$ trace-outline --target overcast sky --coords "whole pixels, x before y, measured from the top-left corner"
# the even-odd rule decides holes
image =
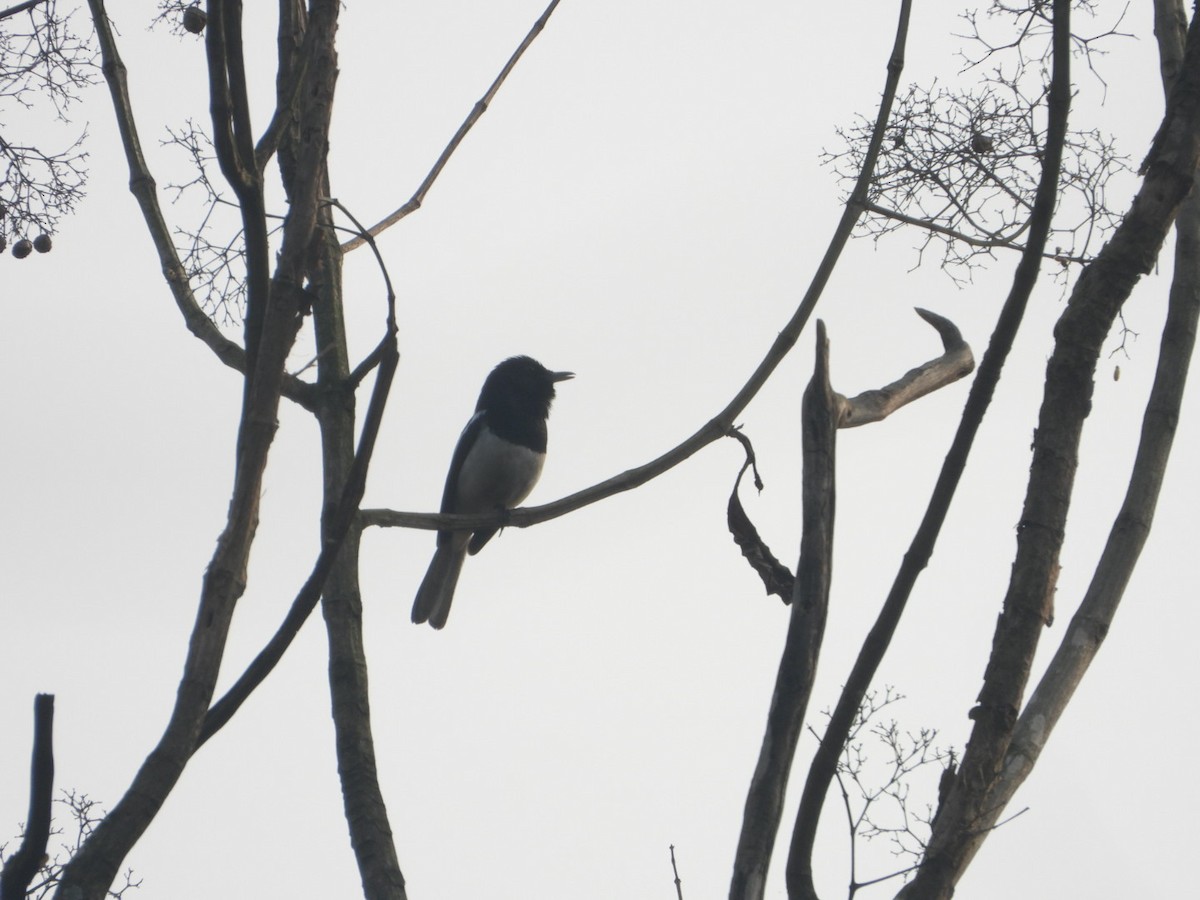
[[[384,234],[380,244],[398,291],[402,359],[364,505],[422,512],[436,509],[451,451],[490,367],[517,352],[578,375],[558,390],[545,475],[529,502],[545,503],[653,458],[689,435],[735,395],[798,303],[838,217],[843,189],[817,159],[857,112],[873,117],[893,36],[895,5],[566,0],[416,214]],[[467,564],[445,632],[410,625],[410,601],[434,547],[429,531],[370,531],[362,555],[366,638],[381,779],[412,898],[672,898],[668,845],[675,844],[686,900],[725,896],[747,786],[753,770],[789,613],[764,592],[726,532],[723,510],[742,452],[721,441],[649,485],[531,529],[508,531]],[[167,722],[204,569],[227,508],[241,383],[183,328],[131,196],[105,90],[96,87],[74,113],[89,128],[92,180],[81,211],[62,225],[52,254],[0,259],[4,461],[0,476],[0,667],[0,841],[25,817],[33,694],[56,694],[57,784],[114,803]],[[1030,809],[991,837],[958,889],[964,898],[1171,897],[1186,891],[1200,789],[1193,771],[1196,602],[1197,408],[1190,395],[1153,533],[1106,644],[1011,812]],[[320,618],[313,618],[276,672],[192,764],[130,860],[151,899],[355,896],[359,885],[340,809]],[[940,746],[962,748],[1007,581],[1052,325],[1063,307],[1062,286],[1048,279],[1038,290],[939,544],[878,678],[909,698],[888,711],[905,729],[938,728]],[[363,220],[376,221],[404,202],[542,9],[542,0],[346,5],[331,158],[335,195]],[[869,427],[839,433],[835,571],[827,637],[808,719],[819,729],[911,539],[967,395],[966,380]],[[817,311],[830,328],[834,388],[848,395],[884,384],[941,351],[935,333],[911,312],[920,305],[953,319],[981,356],[1015,263],[1005,255],[960,288],[901,236],[852,242]],[[1128,302],[1129,354],[1102,361],[1057,593],[1058,623],[1044,634],[1039,674],[1083,591],[1123,493],[1154,365],[1170,274],[1169,253]],[[221,688],[227,686],[273,631],[318,552],[319,451],[312,418],[285,403],[269,469],[248,589],[235,618]],[[157,145],[166,127],[207,118],[202,42],[145,30],[153,4],[113,4],[143,136],[159,185],[188,178],[179,153]],[[742,497],[765,539],[793,567],[799,542],[799,400],[813,362],[810,332],[741,419],[757,450],[766,492]],[[1162,104],[1148,3],[1134,4],[1100,69],[1108,88],[1081,72],[1078,126],[1103,127],[1138,161],[1155,131]],[[957,77],[952,4],[917,4],[904,82]],[[374,346],[382,329],[383,293],[375,263],[361,250],[348,258],[346,304],[356,358]],[[818,886],[826,897],[844,896],[848,839],[832,796],[817,849]],[[267,122],[273,86],[271,22],[250,20],[256,125]],[[864,850],[860,879],[888,872],[886,847]],[[790,819],[815,741],[805,738],[793,777]],[[1135,182],[1114,185],[1112,205],[1124,210]],[[167,212],[191,227],[196,210],[184,203]],[[784,897],[779,855],[767,896]],[[913,794],[933,803],[934,770]],[[306,330],[293,367],[312,356]]]

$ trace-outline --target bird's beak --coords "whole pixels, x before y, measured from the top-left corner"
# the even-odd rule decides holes
[[[571,372],[553,372],[551,375],[551,381],[555,383],[575,378],[575,373]]]

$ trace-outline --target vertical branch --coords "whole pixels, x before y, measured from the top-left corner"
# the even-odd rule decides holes
[[[240,0],[209,0],[206,44],[214,147],[220,168],[239,202],[246,253],[246,308],[244,328],[247,404],[257,379],[258,357],[268,317],[267,306],[272,301],[269,246],[262,178],[256,162],[245,75],[241,21],[243,8]]]
[[[366,900],[406,900],[406,889],[378,776],[372,729],[358,570],[361,530],[355,522],[364,491],[367,471],[398,360],[394,298],[388,278],[386,333],[379,346],[379,367],[356,455],[355,448],[355,381],[351,380],[342,288],[343,256],[333,225],[332,205],[320,200],[312,210],[317,228],[303,261],[312,297],[319,402],[315,410],[321,435],[323,473],[322,560],[327,572],[323,591],[314,589],[288,613],[294,629],[281,630],[264,653],[281,652],[320,598],[328,638],[330,698],[344,810]],[[337,2],[314,2],[310,16],[298,0],[281,0],[276,115],[260,147],[278,141],[280,174],[294,215],[299,208],[307,217],[310,185],[319,184],[318,198],[331,195],[326,155],[329,113],[338,61],[332,42],[313,38],[323,31],[332,34]],[[252,675],[260,680],[271,668],[270,657],[259,654]],[[252,687],[258,682],[241,679],[236,687]]]
[[[6,862],[0,875],[0,900],[24,900],[28,886],[42,865],[46,852],[51,825],[51,811],[54,771],[53,736],[54,694],[38,694],[35,699],[34,714],[34,734],[31,765],[29,810],[20,847]]]
[[[342,251],[337,242],[329,207],[324,207],[320,262],[312,280],[319,299],[314,308],[315,339],[318,353],[318,381],[323,399],[316,412],[321,434],[326,511],[322,524],[323,543],[347,537],[332,569],[321,599],[328,641],[330,699],[345,814],[366,900],[405,900],[407,893],[378,776],[370,710],[368,672],[363,635],[363,614],[358,572],[361,529],[354,520],[365,489],[366,469],[398,360],[394,298],[388,286],[387,335],[379,347],[383,352],[363,427],[362,448],[354,455],[354,386],[349,372],[341,289]]]
[[[193,754],[213,693],[237,600],[244,591],[248,559],[257,525],[262,480],[276,428],[286,358],[301,322],[306,300],[301,286],[316,224],[316,214],[336,69],[335,63],[323,72],[325,81],[313,87],[313,130],[300,145],[307,181],[296,191],[283,234],[275,277],[270,277],[260,180],[235,179],[247,233],[248,321],[251,306],[260,327],[247,327],[254,354],[247,353],[246,386],[239,424],[235,474],[227,521],[203,578],[197,615],[171,717],[159,742],[143,763],[128,790],[65,868],[58,896],[75,900],[101,900],[127,854],[159,812]],[[209,20],[222,22],[210,47],[210,65],[221,70],[212,76],[214,123],[223,143],[226,168],[243,154],[248,137],[237,139],[233,131],[248,123],[248,110],[227,109],[225,104],[244,105],[244,82],[239,88],[240,61],[230,67],[236,85],[229,89],[228,58],[241,57],[240,6],[211,1]],[[334,60],[337,2],[315,3],[325,11],[314,56],[325,63]],[[101,40],[106,72],[117,71],[108,53],[116,50],[102,0],[89,0],[97,30],[107,35]]]
[[[803,532],[788,631],[778,671],[759,758],[746,801],[730,892],[730,900],[760,900],[763,895],[770,861],[780,821],[789,776],[814,680],[826,622],[831,574],[835,495],[835,460],[836,432],[840,406],[829,381],[829,346],[823,321],[817,320],[815,369],[802,402],[803,485]],[[789,872],[789,894],[796,895]]]
[[[1069,37],[1068,0],[1056,0],[1054,8],[1055,48],[1048,103],[1049,119],[1043,169],[1030,219],[1029,238],[1013,277],[1013,282],[971,388],[963,414],[922,519],[876,621],[863,644],[832,715],[825,734],[811,764],[798,811],[788,867],[810,868],[811,857],[824,801],[836,771],[837,758],[853,725],[854,717],[891,642],[920,572],[926,567],[955,494],[972,447],[1020,325],[1030,295],[1036,283],[1058,193],[1058,182],[1070,103]]]
[[[985,826],[1003,803],[995,788],[1001,778],[1048,603],[1052,597],[1071,496],[1084,420],[1090,411],[1095,367],[1103,344],[1122,305],[1140,276],[1151,271],[1168,229],[1192,186],[1200,151],[1200,16],[1193,16],[1182,71],[1170,95],[1164,120],[1142,169],[1145,178],[1127,214],[1098,258],[1084,269],[1055,328],[1055,347],[1047,366],[1044,397],[1034,440],[1033,462],[1017,538],[1017,552],[977,706],[970,712],[974,724],[955,783],[940,810],[924,863],[904,895],[909,898],[949,898],[965,866],[988,833]],[[1067,48],[1059,49],[1058,8],[1069,4],[1056,1],[1056,64]]]
[[[1181,208],[1175,224],[1176,240],[1173,277],[1155,377],[1144,413],[1140,440],[1126,494],[1084,598],[1070,622],[1054,656],[1018,720],[1002,770],[984,817],[983,828],[991,827],[1032,770],[1057,723],[1104,640],[1150,531],[1180,414],[1200,318],[1200,196],[1193,190]],[[1181,71],[1187,22],[1180,0],[1155,0],[1156,23],[1165,87],[1168,92]]]

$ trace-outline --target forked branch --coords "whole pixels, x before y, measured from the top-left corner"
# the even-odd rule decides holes
[[[947,319],[919,308],[918,313],[939,331],[945,348],[943,355],[910,371],[887,387],[848,399],[832,390],[829,379],[829,349],[823,322],[818,321],[815,370],[804,396],[802,411],[803,468],[803,523],[801,549],[791,606],[788,631],[777,674],[760,753],[747,796],[730,893],[731,900],[757,900],[762,897],[782,813],[787,785],[816,673],[828,609],[836,499],[835,467],[836,429],[876,422],[908,403],[969,374],[975,366],[971,352],[956,326]],[[773,559],[765,546],[755,556]]]

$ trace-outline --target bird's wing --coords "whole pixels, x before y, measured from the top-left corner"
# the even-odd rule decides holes
[[[462,431],[454,452],[446,479],[440,511],[445,514],[451,514],[458,511],[458,482],[464,461],[482,430],[485,422],[485,411],[479,411],[474,414]]]

